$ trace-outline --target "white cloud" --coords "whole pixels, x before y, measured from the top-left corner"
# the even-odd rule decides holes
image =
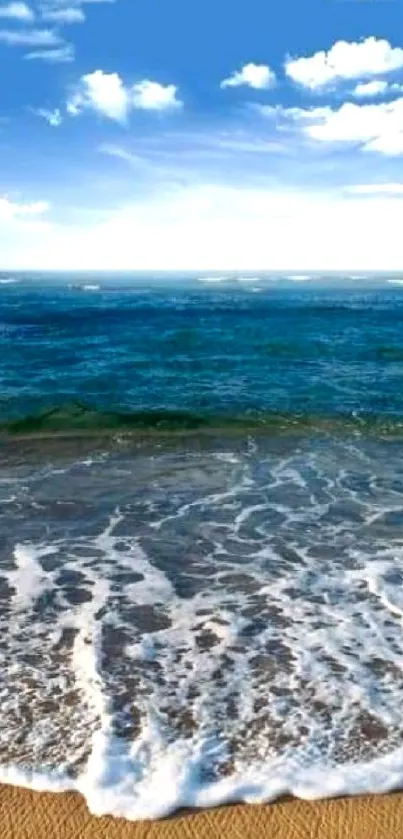
[[[368,82],[360,83],[356,85],[351,94],[357,98],[375,97],[383,94],[388,91],[388,82],[381,80],[374,80]]]
[[[365,150],[377,151],[387,155],[398,155],[403,154],[403,96],[395,101],[373,105],[359,105],[351,103],[345,103],[337,110],[327,109],[327,113],[319,115],[319,119],[315,121],[314,113],[312,123],[306,127],[305,131],[311,138],[324,142],[358,143],[362,145]]]
[[[0,18],[12,19],[24,22],[33,22],[35,17],[33,11],[23,2],[11,2],[6,5],[0,7]]]
[[[6,221],[21,217],[27,217],[40,216],[49,210],[49,204],[45,201],[40,201],[29,203],[20,203],[12,201],[6,196],[2,196],[0,199],[0,221]]]
[[[109,143],[104,143],[99,147],[98,151],[103,154],[122,160],[132,166],[136,166],[141,165],[142,167],[147,166],[147,162],[145,158],[139,155],[137,155],[126,149]]]
[[[143,80],[133,86],[130,95],[132,107],[145,110],[163,110],[181,107],[183,103],[177,98],[177,88],[174,84],[164,85],[148,80]]]
[[[349,143],[360,147],[366,151],[376,151],[385,155],[403,155],[403,96],[392,101],[375,104],[344,103],[341,107],[334,109],[329,106],[305,109],[262,106],[259,110],[263,115],[275,119],[279,127],[284,119],[292,125],[304,135],[309,138],[322,143]]]
[[[27,29],[25,30],[0,30],[0,41],[8,45],[13,46],[51,47],[59,45],[62,41],[61,37],[52,30],[46,29]]]
[[[345,188],[345,191],[353,194],[366,195],[403,195],[403,183],[395,182],[391,182],[389,183],[384,183],[362,184],[351,185]]]
[[[110,119],[120,122],[125,122],[132,109],[138,109],[159,111],[178,107],[182,104],[177,97],[177,88],[173,85],[162,85],[156,82],[145,80],[136,84],[132,87],[127,87],[117,73],[104,73],[101,69],[82,77],[79,84],[67,102],[67,111],[71,116],[76,116],[86,110],[93,110]]]
[[[257,90],[270,88],[274,86],[276,82],[276,77],[274,72],[267,65],[259,65],[252,63],[248,63],[242,67],[240,71],[236,71],[232,75],[221,82],[221,88],[235,87],[242,86],[247,86]]]
[[[403,49],[392,47],[387,40],[370,37],[362,41],[356,42],[337,41],[327,52],[323,51],[318,52],[308,57],[293,58],[289,57],[285,63],[286,74],[296,83],[313,90],[344,79],[357,79],[375,75],[384,74],[403,67]]]
[[[24,55],[24,60],[38,60],[53,64],[74,62],[75,54],[74,46],[70,44],[66,44],[55,49],[43,50],[34,50]]]
[[[57,108],[53,110],[42,108],[37,109],[33,109],[33,113],[38,116],[45,120],[52,127],[58,127],[63,123],[63,118],[60,109]]]
[[[92,73],[82,76],[77,89],[67,102],[67,110],[70,115],[75,116],[87,109],[95,111],[110,119],[122,122],[126,120],[130,107],[130,95],[118,73],[104,73],[101,69]]]
[[[76,222],[65,225],[49,220],[18,219],[0,226],[0,244],[3,265],[5,269],[26,268],[52,269],[61,264],[67,269],[161,269],[184,270],[188,269],[229,271],[238,270],[292,270],[299,273],[321,269],[365,271],[372,269],[394,270],[402,268],[401,239],[401,217],[403,201],[400,197],[376,196],[349,196],[340,198],[312,193],[206,185],[160,190],[110,212],[104,206],[101,221],[98,214],[81,212]],[[357,236],[357,218],[362,235]]]
[[[72,7],[51,8],[43,11],[42,17],[47,21],[62,25],[82,23],[86,20],[85,15],[81,8],[78,6],[70,6]]]

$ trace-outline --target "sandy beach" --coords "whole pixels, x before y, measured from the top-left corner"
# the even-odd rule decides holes
[[[270,839],[398,839],[402,833],[403,793],[380,796],[367,796],[311,802],[296,800],[288,800],[265,806],[240,805],[177,815],[163,821],[131,823],[123,820],[104,818],[98,819],[90,815],[82,798],[76,794],[60,794],[39,793],[8,786],[0,786],[0,839],[86,839],[171,839],[214,839],[257,839],[263,837]]]

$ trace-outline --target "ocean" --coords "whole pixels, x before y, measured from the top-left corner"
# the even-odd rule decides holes
[[[205,807],[235,801],[271,801],[287,793],[306,798],[384,791],[403,786],[403,284],[400,275],[344,276],[210,275],[2,274],[0,283],[0,780],[39,789],[81,791],[93,813],[140,819],[163,817],[181,807]]]

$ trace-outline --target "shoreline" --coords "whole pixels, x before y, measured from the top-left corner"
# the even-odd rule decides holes
[[[356,839],[400,839],[403,808],[403,792],[311,801],[296,799],[284,799],[268,805],[232,805],[211,810],[181,812],[160,821],[129,822],[121,819],[106,817],[97,818],[89,814],[84,798],[77,793],[46,793],[0,784],[0,836],[4,839],[184,839],[261,839]]]
[[[357,839],[400,839],[403,810],[403,792],[309,801],[288,798],[271,804],[240,804],[209,810],[181,812],[160,821],[131,822],[121,819],[91,816],[83,797],[77,793],[53,793],[41,792],[0,784],[0,836],[4,839],[182,839],[261,839]]]

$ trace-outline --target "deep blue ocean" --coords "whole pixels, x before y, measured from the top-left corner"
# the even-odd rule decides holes
[[[0,274],[0,781],[51,789],[77,789],[85,795],[90,811],[135,819],[164,816],[180,807],[210,806],[233,801],[269,801],[286,794],[309,798],[382,791],[403,787],[403,278],[398,275],[361,277],[185,276]]]

